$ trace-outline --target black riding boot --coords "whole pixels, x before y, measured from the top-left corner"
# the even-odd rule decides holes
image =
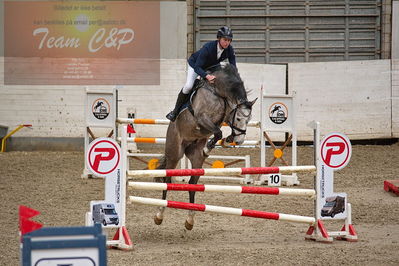
[[[178,96],[174,110],[167,114],[166,117],[168,119],[173,122],[175,121],[178,114],[179,110],[183,104],[187,101],[190,94],[184,94],[181,90]]]

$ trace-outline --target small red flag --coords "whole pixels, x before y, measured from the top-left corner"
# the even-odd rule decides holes
[[[19,208],[19,213],[20,217],[30,218],[40,214],[40,212],[36,210],[23,205],[20,205]]]
[[[136,131],[134,129],[132,124],[129,124],[127,127],[127,133],[136,133]]]
[[[21,217],[20,220],[20,229],[21,235],[24,235],[31,232],[39,229],[43,227],[43,225],[42,224],[35,221],[32,221],[27,218]]]
[[[21,205],[19,207],[19,224],[21,235],[23,235],[38,229],[42,228],[43,224],[33,221],[29,219],[40,214],[40,212],[34,209]]]

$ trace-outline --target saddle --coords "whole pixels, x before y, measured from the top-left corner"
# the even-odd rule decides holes
[[[184,110],[188,109],[192,115],[194,115],[194,111],[192,107],[192,102],[197,91],[204,83],[205,81],[202,79],[196,79],[194,82],[192,91],[191,92],[186,103],[182,105],[180,109],[178,111],[178,115],[184,111]]]

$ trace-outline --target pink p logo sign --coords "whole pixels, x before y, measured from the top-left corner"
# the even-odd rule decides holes
[[[351,147],[349,139],[345,135],[338,133],[332,133],[325,137],[322,143],[321,148],[321,156],[324,163],[328,166],[337,170],[342,168],[346,166],[349,161],[351,154]]]
[[[339,155],[343,153],[346,147],[344,143],[340,142],[336,142],[334,143],[328,143],[327,142],[326,147],[338,147],[338,149],[331,148],[327,150],[325,161],[328,164],[330,164],[332,155]]]
[[[120,159],[120,152],[117,146],[112,139],[99,139],[92,142],[89,149],[87,156],[88,161],[88,165],[91,171],[96,174],[103,175],[108,174],[114,171],[118,167]]]
[[[93,163],[92,167],[93,169],[98,171],[99,167],[101,161],[109,161],[113,159],[115,155],[116,154],[115,149],[109,148],[95,148],[94,151],[94,153],[98,153],[95,157],[94,163]],[[108,156],[103,157],[104,154],[107,154],[108,152]]]

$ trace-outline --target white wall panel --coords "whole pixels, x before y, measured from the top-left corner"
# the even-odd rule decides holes
[[[391,138],[391,81],[390,60],[371,60],[369,61],[354,61],[319,63],[297,63],[289,64],[289,91],[297,90],[298,100],[298,129],[299,139],[311,139],[306,124],[313,119],[321,122],[322,134],[334,131],[345,133],[352,139]]]
[[[393,137],[398,138],[399,138],[399,59],[392,59],[392,133]]]

